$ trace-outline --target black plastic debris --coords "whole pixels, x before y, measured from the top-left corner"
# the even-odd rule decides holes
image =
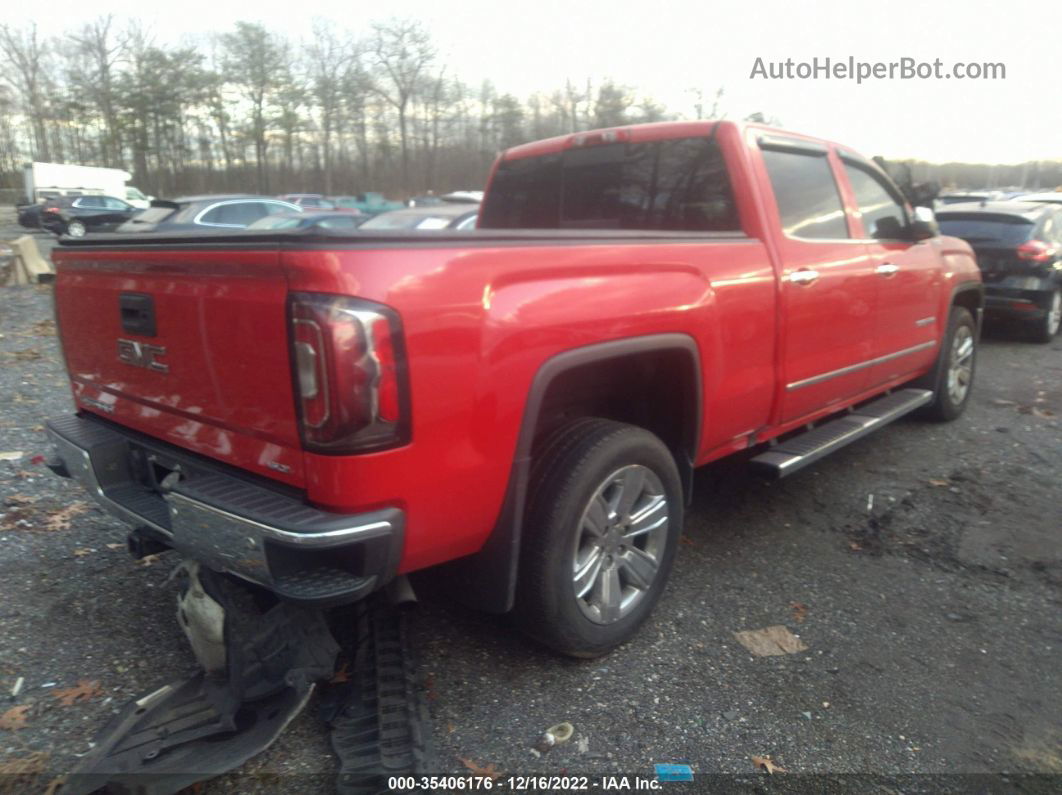
[[[234,769],[269,746],[306,704],[317,680],[331,678],[339,649],[322,611],[279,602],[261,612],[251,592],[191,562],[183,567],[179,617],[205,670],[185,681],[170,684],[142,696],[124,708],[96,739],[95,747],[63,785],[63,795],[85,795],[104,788],[109,792],[166,795]],[[223,649],[215,641],[223,638]]]

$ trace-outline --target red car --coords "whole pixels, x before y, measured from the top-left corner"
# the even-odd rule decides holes
[[[78,414],[49,422],[57,472],[78,478],[102,504],[134,528],[134,548],[165,546],[302,603],[331,604],[359,599],[398,576],[435,566],[459,597],[486,610],[514,611],[528,632],[563,654],[600,655],[633,636],[659,598],[677,549],[694,468],[753,447],[755,467],[780,477],[916,408],[942,421],[957,418],[969,400],[984,295],[970,245],[938,234],[930,217],[914,214],[880,168],[845,146],[752,124],[693,122],[645,125],[574,134],[517,147],[497,159],[476,231],[353,232],[325,240],[296,231],[238,232],[208,238],[160,234],[65,242],[55,253],[57,314]]]

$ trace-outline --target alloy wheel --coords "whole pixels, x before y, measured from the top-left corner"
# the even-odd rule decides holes
[[[579,521],[572,568],[572,579],[576,601],[585,617],[597,624],[610,624],[630,614],[651,589],[656,578],[667,542],[669,515],[667,496],[660,478],[650,469],[641,465],[628,465],[612,473],[597,487],[585,508]]]

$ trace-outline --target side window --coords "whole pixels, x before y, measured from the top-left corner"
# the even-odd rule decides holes
[[[129,205],[121,200],[109,197],[103,197],[102,200],[105,208],[111,210],[124,210],[131,209]]]
[[[272,215],[289,212],[296,212],[293,209],[285,205],[274,202],[264,202],[260,204],[264,215]]]
[[[770,149],[763,149],[762,153],[779,211],[784,232],[789,236],[806,239],[843,239],[849,236],[842,201],[825,153],[820,154]]]
[[[83,196],[76,200],[73,206],[76,206],[82,208],[100,208],[104,206],[103,200],[101,197],[93,196]]]
[[[223,223],[221,216],[224,205],[212,208],[199,219],[199,223],[206,224],[218,224]]]
[[[268,204],[260,202],[238,202],[222,206],[222,213],[223,223],[239,226],[247,226],[268,214]]]
[[[267,214],[260,202],[243,201],[222,204],[212,209],[200,219],[200,223],[222,225],[232,227],[245,227]]]
[[[853,190],[857,204],[861,213],[865,232],[875,239],[900,239],[904,237],[907,224],[907,215],[903,206],[884,185],[878,176],[862,167],[844,160],[844,169]]]
[[[354,216],[348,217],[338,217],[329,218],[322,221],[317,225],[324,228],[337,229],[352,229],[357,227]]]

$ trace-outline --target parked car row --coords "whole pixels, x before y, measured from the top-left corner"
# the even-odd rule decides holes
[[[280,198],[242,194],[179,197],[171,200],[152,200],[146,210],[113,196],[59,196],[41,204],[19,207],[18,222],[26,228],[41,228],[56,234],[79,238],[95,232],[177,232],[252,228],[267,229],[296,228],[353,229],[363,225],[376,230],[422,229],[469,229],[475,226],[479,203],[464,197],[425,207],[410,208],[399,202],[388,202],[377,194],[362,194],[358,197],[327,199],[319,194],[290,194]],[[375,212],[362,211],[356,204],[373,208]]]

